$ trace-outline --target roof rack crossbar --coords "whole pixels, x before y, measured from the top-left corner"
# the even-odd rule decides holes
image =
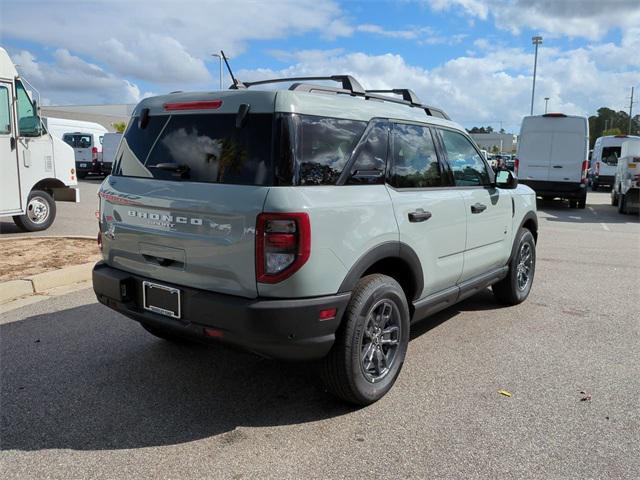
[[[413,105],[417,106],[421,104],[419,97],[410,89],[391,89],[387,90],[367,90],[366,93],[390,93],[402,96],[403,100],[409,102]]]
[[[329,80],[341,83],[343,89],[348,90],[353,94],[358,95],[365,95],[365,90],[356,79],[349,75],[333,75],[331,76],[303,77],[293,77],[281,78],[248,82],[242,82],[247,88],[252,86],[273,83],[291,82],[300,81],[306,81]]]

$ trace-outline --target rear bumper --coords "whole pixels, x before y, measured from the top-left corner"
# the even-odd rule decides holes
[[[519,180],[519,182],[528,186],[533,189],[538,196],[550,196],[566,198],[581,198],[586,196],[586,185],[581,183],[568,182],[540,181],[524,179],[526,180]]]
[[[142,305],[142,281],[151,279],[138,276],[110,267],[103,262],[98,262],[93,269],[93,287],[98,300],[105,305],[139,322],[167,329],[178,335],[186,336],[207,343],[220,341],[231,344],[267,357],[288,360],[313,360],[326,356],[335,341],[335,334],[351,294],[347,293],[322,297],[295,299],[268,299],[262,298],[250,299],[174,285],[167,285],[180,289],[182,298],[182,318],[177,320],[145,310]],[[318,320],[320,310],[336,307],[338,313],[334,319],[322,321]],[[214,330],[215,338],[205,334],[205,328]]]
[[[598,184],[599,185],[603,185],[612,186],[615,180],[615,176],[611,175],[594,175],[592,181],[593,182]]]

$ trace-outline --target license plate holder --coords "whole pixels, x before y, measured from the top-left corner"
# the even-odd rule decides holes
[[[181,291],[177,288],[146,281],[142,281],[143,293],[143,308],[149,311],[176,319],[181,319]]]

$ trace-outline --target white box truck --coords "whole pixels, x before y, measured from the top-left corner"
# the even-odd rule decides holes
[[[589,136],[588,121],[586,117],[566,115],[561,113],[549,113],[545,115],[524,117],[520,133],[517,156],[514,163],[514,170],[520,182],[529,186],[536,191],[537,195],[547,199],[560,198],[569,200],[572,208],[586,208],[586,185],[587,181]]]
[[[624,214],[631,213],[631,209],[637,211],[640,206],[640,137],[630,137],[621,145],[620,157],[617,162],[616,169],[611,194],[611,204],[618,207],[619,212]]]
[[[19,77],[16,69],[5,49],[0,47],[0,216],[12,216],[15,223],[24,231],[37,231],[47,229],[55,219],[57,201],[79,202],[79,193],[76,188],[77,182],[73,150],[60,139],[47,132],[41,120],[36,102],[31,97],[25,87],[25,81]]]
[[[596,139],[592,155],[592,164],[593,172],[591,185],[594,192],[603,186],[613,187],[618,160],[621,156],[621,150],[623,143],[630,139],[636,139],[640,140],[640,136],[617,135],[613,136],[604,136]]]

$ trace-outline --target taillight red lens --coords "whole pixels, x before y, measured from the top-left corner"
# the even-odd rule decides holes
[[[520,159],[516,158],[514,160],[514,172],[517,176],[518,173],[519,167],[519,160]]]
[[[581,184],[582,183],[586,183],[588,167],[588,161],[586,160],[584,160],[582,164]]]
[[[596,162],[595,169],[595,174],[598,175],[599,175],[600,167],[600,162],[598,162],[600,161]]]
[[[309,217],[307,213],[263,213],[258,215],[256,227],[256,277],[258,282],[265,283],[277,283],[289,277],[303,266],[310,256],[311,240],[311,234]]]
[[[95,162],[97,160],[98,156],[98,151],[97,147],[93,146],[91,151],[92,153],[92,160]]]

